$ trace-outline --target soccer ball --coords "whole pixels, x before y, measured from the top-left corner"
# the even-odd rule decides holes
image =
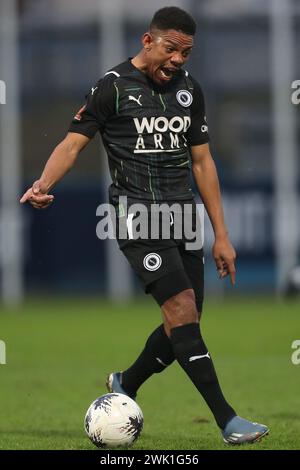
[[[117,393],[108,393],[96,399],[90,406],[87,411],[84,422],[85,431],[92,442],[98,447],[106,447],[129,446],[138,438],[142,430],[144,421],[142,411],[135,401],[123,394]]]

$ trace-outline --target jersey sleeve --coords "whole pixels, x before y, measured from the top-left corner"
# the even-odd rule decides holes
[[[188,145],[191,146],[204,144],[209,142],[209,138],[208,129],[205,112],[205,105],[203,93],[201,88],[199,84],[193,79],[194,88],[193,95],[193,102],[191,106],[191,125],[188,131],[187,136]]]
[[[90,138],[93,138],[97,131],[103,132],[106,121],[115,111],[115,89],[113,81],[110,77],[105,77],[99,81],[90,91],[86,97],[86,102],[79,110],[74,117],[69,128],[69,132],[73,132],[85,135]]]

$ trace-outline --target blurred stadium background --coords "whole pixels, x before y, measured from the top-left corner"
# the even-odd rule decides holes
[[[64,137],[70,121],[83,102],[85,95],[105,70],[138,51],[141,36],[155,10],[165,4],[161,1],[143,2],[136,0],[72,0],[27,0],[11,1],[1,0],[0,79],[6,83],[6,104],[1,105],[1,274],[2,296],[7,302],[15,303],[28,293],[71,294],[99,294],[123,298],[132,296],[138,287],[130,275],[127,266],[115,251],[115,243],[96,239],[96,207],[105,200],[108,182],[106,159],[99,136],[80,157],[76,168],[55,189],[56,201],[52,208],[42,213],[27,207],[18,208],[18,197],[40,174],[44,164],[54,146]],[[298,264],[299,244],[299,118],[299,110],[291,101],[291,83],[300,76],[298,55],[300,2],[273,0],[266,2],[251,0],[188,0],[170,2],[189,10],[199,25],[195,48],[187,68],[202,84],[205,94],[212,149],[219,171],[229,232],[238,252],[238,292],[285,292],[292,269]],[[223,296],[227,283],[219,283],[209,256],[212,235],[208,221],[205,226],[207,262],[206,275],[208,292]]]
[[[249,297],[256,300],[252,310],[260,308],[259,297],[268,296],[271,311],[273,300],[296,292],[300,288],[299,253],[300,206],[299,201],[299,147],[300,143],[299,106],[292,103],[292,83],[300,77],[299,45],[300,41],[300,0],[175,0],[169,1],[107,0],[0,0],[0,157],[0,252],[1,310],[8,313],[10,307],[18,306],[17,311],[22,311],[23,302],[36,296],[51,299],[51,310],[55,313],[55,299],[64,297],[105,298],[111,301],[131,300],[143,294],[125,261],[119,254],[114,241],[101,241],[96,238],[96,207],[107,200],[108,173],[106,159],[99,136],[82,153],[75,168],[54,190],[56,201],[47,211],[37,211],[30,207],[20,207],[19,198],[39,175],[54,146],[64,137],[73,116],[83,103],[87,92],[107,69],[139,51],[140,38],[155,10],[166,5],[176,5],[190,11],[198,25],[195,48],[187,68],[202,84],[205,96],[212,151],[218,168],[229,233],[238,253],[236,289],[232,290],[227,282],[219,282],[210,253],[212,233],[208,220],[205,225],[206,271],[206,291],[209,297],[226,301],[227,296],[238,296],[238,307],[251,315],[251,309],[247,307]],[[284,308],[286,333],[286,364],[290,364],[291,342],[300,336],[300,321],[297,328],[296,311],[300,305],[297,299],[293,301],[293,322],[289,325],[288,308]],[[13,334],[12,325],[3,314],[0,318],[0,339],[10,341],[5,335]],[[271,342],[272,335],[264,321],[262,335]],[[281,320],[277,304],[276,325],[279,339]],[[296,370],[292,369],[289,376],[296,387]],[[231,322],[229,335],[236,333]],[[103,311],[113,305],[104,303]],[[65,305],[60,298],[58,308]],[[156,317],[158,312],[153,303],[153,310]],[[279,353],[285,354],[283,344]]]

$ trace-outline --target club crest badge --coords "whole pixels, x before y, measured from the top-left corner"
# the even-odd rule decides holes
[[[193,96],[192,95],[189,91],[185,90],[179,90],[176,95],[176,98],[179,103],[180,104],[184,107],[188,107],[192,104],[193,100]]]

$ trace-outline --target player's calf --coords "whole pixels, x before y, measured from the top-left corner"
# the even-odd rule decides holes
[[[235,412],[225,399],[222,393],[214,367],[211,356],[203,340],[198,322],[198,314],[195,301],[194,290],[188,289],[165,302],[162,306],[165,324],[170,328],[170,339],[175,357],[180,365],[190,378],[205,400],[214,415],[219,428],[224,429],[229,420],[236,416]]]

